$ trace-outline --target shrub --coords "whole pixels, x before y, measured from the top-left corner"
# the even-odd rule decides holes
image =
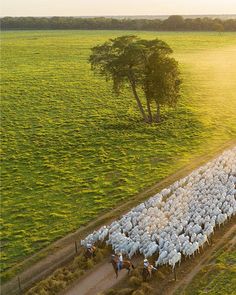
[[[141,279],[135,276],[132,276],[129,281],[131,285],[132,286],[137,287],[141,285],[142,281]]]
[[[92,259],[88,259],[87,262],[87,268],[90,269],[94,266],[94,263]]]
[[[65,280],[67,282],[71,281],[73,278],[73,273],[71,272],[67,272]]]
[[[110,289],[101,294],[99,295],[116,295],[117,293],[117,291],[113,289]]]
[[[153,288],[147,283],[143,283],[141,284],[141,288],[145,293],[146,294],[150,294],[152,292]]]
[[[161,271],[159,271],[156,273],[156,277],[159,279],[163,280],[165,278],[165,274]]]
[[[98,251],[97,250],[96,255],[94,259],[95,262],[99,262],[104,258],[103,251]]]
[[[44,289],[41,289],[38,293],[34,293],[34,295],[36,294],[41,295],[47,295],[51,294]]]
[[[145,295],[145,292],[142,290],[136,290],[131,294],[134,295]]]
[[[134,289],[132,288],[123,288],[125,289],[121,289],[118,293],[120,295],[131,295],[133,293]]]

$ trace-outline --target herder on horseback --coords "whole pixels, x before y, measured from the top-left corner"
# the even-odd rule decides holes
[[[152,276],[152,272],[157,270],[157,268],[155,268],[152,264],[151,265],[147,259],[144,259],[143,269],[142,274],[144,282],[145,280],[146,282],[148,277],[151,278]]]
[[[86,249],[85,256],[86,258],[90,259],[90,258],[95,256],[96,247],[89,243],[86,245]]]
[[[116,278],[118,278],[118,272],[123,269],[127,269],[129,274],[131,270],[131,268],[134,269],[134,266],[131,261],[127,260],[123,260],[123,256],[122,253],[117,254],[119,255],[112,254],[111,257],[111,262],[113,267],[116,274]]]
[[[123,256],[121,252],[118,254],[118,258],[117,265],[118,271],[121,271],[123,263]]]

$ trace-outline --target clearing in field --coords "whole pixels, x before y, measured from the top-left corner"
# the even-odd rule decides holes
[[[136,32],[143,38],[159,37],[168,43],[173,49],[181,67],[183,83],[182,98],[176,110],[164,110],[168,115],[163,123],[158,125],[147,125],[140,121],[138,111],[128,89],[122,93],[121,97],[116,97],[111,91],[111,87],[98,76],[94,76],[87,61],[91,47],[103,42],[109,38],[134,32],[106,31],[37,31],[31,32],[22,31],[18,32],[3,32],[2,37],[2,78],[3,84],[2,118],[3,136],[2,149],[3,155],[2,176],[4,189],[2,193],[3,221],[2,244],[3,248],[2,267],[5,279],[10,274],[8,270],[26,257],[58,238],[88,222],[123,200],[127,200],[141,190],[164,178],[189,162],[197,155],[212,152],[223,143],[236,137],[236,33],[170,33]]]

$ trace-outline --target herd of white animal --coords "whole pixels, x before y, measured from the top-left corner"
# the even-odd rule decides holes
[[[146,258],[159,253],[156,265],[170,264],[173,268],[176,263],[180,262],[182,256],[191,256],[208,242],[209,236],[213,234],[216,226],[223,224],[236,213],[236,147],[231,150],[225,151],[222,155],[194,171],[186,177],[174,183],[146,201],[134,208],[120,219],[100,228],[89,235],[80,243],[85,246],[88,243],[94,244],[98,241],[104,241],[111,246],[116,253],[121,252],[131,257],[139,252]]]

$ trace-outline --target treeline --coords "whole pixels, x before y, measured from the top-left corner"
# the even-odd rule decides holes
[[[7,17],[1,18],[1,30],[13,30],[24,29],[31,30],[49,29],[54,30],[59,29],[63,29],[98,30],[136,30],[159,31],[236,31],[236,19],[223,20],[218,18],[213,19],[208,17],[198,18],[184,18],[181,16],[173,15],[164,20],[156,19],[120,19],[100,17],[96,18],[87,18],[65,17]]]

